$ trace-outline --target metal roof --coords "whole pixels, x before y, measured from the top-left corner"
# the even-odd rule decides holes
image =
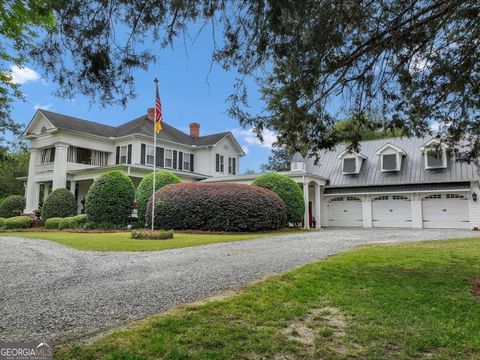
[[[441,183],[419,184],[397,185],[370,186],[342,187],[326,187],[324,194],[327,195],[365,193],[377,193],[400,192],[430,191],[455,190],[467,190],[471,187],[469,182],[450,182],[448,183]]]
[[[329,186],[356,186],[379,185],[387,185],[417,183],[431,183],[480,180],[480,174],[474,164],[470,164],[455,162],[453,158],[449,157],[446,169],[425,170],[424,155],[419,148],[432,138],[412,138],[395,138],[365,141],[360,143],[360,151],[368,158],[363,161],[359,174],[351,175],[344,175],[342,171],[342,160],[337,158],[346,148],[346,144],[338,145],[334,151],[319,151],[319,162],[315,165],[315,157],[306,158],[306,172],[324,177],[329,179]],[[381,172],[381,157],[375,153],[389,143],[402,149],[407,153],[403,157],[400,172]]]
[[[56,128],[84,133],[108,138],[112,137],[116,138],[131,135],[139,134],[152,137],[153,126],[151,121],[145,115],[116,127],[111,126],[52,112],[40,109],[38,111],[44,115]],[[193,146],[207,146],[215,144],[231,132],[225,132],[202,136],[195,138],[175,128],[167,123],[162,122],[162,131],[157,135],[157,139]]]

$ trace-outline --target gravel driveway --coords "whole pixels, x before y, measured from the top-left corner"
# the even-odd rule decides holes
[[[74,250],[53,242],[16,238],[0,238],[0,340],[38,340],[56,343],[117,325],[171,308],[178,304],[192,302],[224,290],[238,287],[271,274],[283,272],[327,256],[351,249],[361,244],[457,238],[480,235],[471,231],[453,230],[438,230],[330,229],[316,232],[179,249],[156,252],[134,253],[106,253]]]

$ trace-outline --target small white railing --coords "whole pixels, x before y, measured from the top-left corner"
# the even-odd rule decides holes
[[[54,168],[54,163],[52,162],[48,163],[47,163],[35,165],[35,174],[45,174],[52,173]]]

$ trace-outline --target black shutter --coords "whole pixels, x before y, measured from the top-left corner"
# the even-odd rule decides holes
[[[235,175],[236,175],[236,158],[232,158],[232,174]]]
[[[117,146],[116,149],[116,164],[119,164],[120,160],[120,146]]]
[[[156,166],[160,167],[164,167],[164,148],[161,147],[157,147],[156,150]]]
[[[181,170],[183,169],[183,152],[179,151],[178,156],[178,169]]]
[[[173,150],[173,169],[177,169],[177,151],[175,150]]]
[[[130,143],[128,146],[128,156],[127,163],[130,164],[131,164],[132,156],[132,146]]]
[[[146,162],[146,144],[143,144],[142,142],[141,147],[141,157],[140,162],[141,164],[145,164]]]
[[[220,170],[220,158],[219,154],[216,154],[216,172],[219,172]]]
[[[193,172],[194,172],[194,155],[192,154],[190,154],[190,171]]]

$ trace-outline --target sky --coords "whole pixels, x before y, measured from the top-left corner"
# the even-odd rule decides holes
[[[21,84],[21,89],[26,98],[25,102],[19,100],[14,103],[12,117],[18,123],[27,125],[39,108],[105,124],[116,126],[146,113],[147,108],[154,106],[154,77],[159,78],[159,89],[165,122],[187,133],[189,123],[196,122],[201,124],[200,132],[202,136],[217,132],[232,131],[247,155],[240,160],[240,169],[242,173],[248,169],[258,171],[260,165],[266,162],[276,135],[270,131],[264,132],[264,144],[260,142],[248,128],[241,128],[238,122],[227,114],[228,107],[227,98],[232,92],[236,72],[227,72],[214,63],[211,69],[211,55],[213,44],[211,34],[208,30],[201,33],[195,41],[187,39],[186,46],[179,40],[173,47],[158,51],[159,60],[146,71],[136,71],[135,76],[137,98],[130,100],[125,109],[118,105],[102,107],[97,104],[91,104],[88,98],[78,95],[73,100],[58,98],[53,95],[56,85],[47,78],[41,76],[41,69],[36,68],[35,64],[28,64],[23,68],[11,67],[14,81]],[[248,87],[252,95],[251,110],[260,110],[264,104],[258,99],[257,86],[252,82]]]

